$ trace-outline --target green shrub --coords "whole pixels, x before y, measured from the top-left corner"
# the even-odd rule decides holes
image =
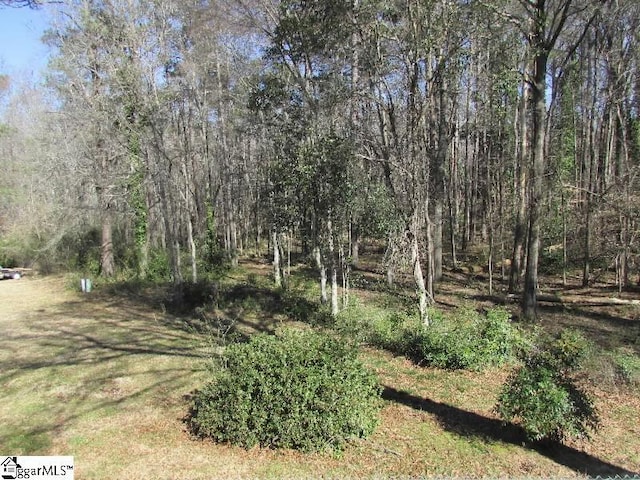
[[[631,349],[620,348],[615,352],[613,354],[613,361],[615,366],[616,374],[623,383],[630,386],[640,385],[640,357],[634,353]]]
[[[517,334],[511,323],[509,312],[504,309],[498,308],[494,308],[487,311],[486,318],[480,320],[478,325],[480,354],[483,363],[492,364],[499,364],[511,357],[516,342]]]
[[[477,369],[490,365],[499,365],[511,358],[517,337],[516,331],[510,321],[510,314],[505,309],[491,309],[485,317],[473,310],[463,309],[452,316],[436,316],[429,327],[421,327],[422,331],[415,335],[414,340],[413,355],[416,361],[432,366],[449,369]]]
[[[416,324],[411,322],[407,317],[399,313],[394,313],[383,316],[379,316],[372,322],[371,329],[367,337],[369,343],[378,347],[397,353],[407,354],[411,347],[413,342],[413,337],[412,332],[416,331]]]
[[[293,448],[308,451],[339,449],[349,437],[365,436],[374,430],[380,406],[380,389],[374,376],[365,369],[358,359],[356,349],[327,335],[289,330],[279,336],[257,335],[248,343],[230,345],[224,355],[224,365],[211,382],[195,395],[189,424],[196,435],[210,437],[221,442],[228,442],[248,448],[257,445],[279,448]]]
[[[333,328],[341,335],[357,343],[368,343],[368,337],[371,330],[371,324],[383,313],[377,310],[372,311],[363,307],[360,301],[357,298],[352,300],[350,305],[346,308],[340,311],[334,322]]]
[[[317,301],[313,301],[295,292],[287,290],[282,293],[282,307],[283,313],[293,320],[308,323],[313,325],[322,324],[325,317],[319,313],[324,308]]]
[[[151,249],[149,252],[146,276],[149,280],[156,281],[166,281],[170,275],[169,257],[166,251],[158,248],[159,249]]]
[[[336,330],[346,337],[411,358],[417,363],[447,369],[479,369],[489,365],[499,365],[512,358],[524,339],[510,321],[510,315],[506,310],[499,308],[489,310],[485,316],[471,309],[461,309],[453,314],[445,314],[434,309],[430,313],[431,325],[425,328],[416,317],[398,311],[390,312],[386,309],[370,305],[365,306],[356,303],[339,314],[335,324]]]
[[[414,337],[416,332],[420,331],[421,325],[416,317],[397,310],[391,310],[372,304],[364,304],[355,298],[349,307],[340,312],[334,322],[333,328],[343,336],[358,343],[363,343],[393,352],[394,354],[409,356],[415,342]]]
[[[440,368],[453,369],[464,369],[472,367],[476,362],[476,352],[474,346],[474,326],[457,318],[455,321],[434,323],[430,326],[425,328],[421,335],[416,337],[417,345],[415,351],[417,355],[416,360],[420,363]]]
[[[290,276],[287,280],[286,288],[280,290],[282,305],[282,313],[291,319],[295,321],[306,323],[313,326],[327,326],[333,324],[333,318],[328,305],[323,305],[318,301],[319,297],[319,289],[316,283],[307,279],[294,276]]]
[[[589,430],[595,430],[598,426],[598,416],[593,402],[586,393],[577,386],[574,375],[579,368],[588,351],[588,344],[581,334],[567,329],[554,339],[543,339],[525,355],[522,366],[513,373],[503,387],[496,409],[499,415],[506,421],[517,421],[522,425],[529,439],[534,441],[543,440],[560,441],[572,437],[588,437]]]

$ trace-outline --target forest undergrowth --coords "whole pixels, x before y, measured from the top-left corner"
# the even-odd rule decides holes
[[[310,271],[295,265],[286,289],[274,289],[267,260],[246,259],[215,282],[186,286],[178,303],[171,289],[138,282],[100,283],[90,295],[69,291],[58,278],[34,278],[0,284],[3,303],[13,302],[15,312],[1,320],[10,332],[0,343],[0,359],[5,387],[0,419],[5,427],[0,442],[11,454],[74,454],[79,478],[104,478],[136,474],[136,478],[360,478],[410,476],[485,477],[527,477],[622,476],[640,473],[640,426],[639,312],[637,305],[542,304],[538,330],[576,329],[590,340],[591,348],[581,384],[593,397],[602,423],[590,440],[568,440],[563,443],[539,443],[528,441],[520,425],[503,422],[494,411],[502,386],[515,367],[514,361],[471,369],[447,369],[426,365],[366,337],[366,328],[393,338],[392,327],[411,320],[413,304],[411,288],[404,289],[402,277],[395,288],[387,287],[381,274],[366,260],[353,272],[349,306],[334,320],[317,301],[318,292]],[[360,346],[360,360],[379,378],[384,403],[377,427],[370,437],[349,441],[340,453],[310,453],[254,447],[247,449],[193,437],[184,421],[194,394],[202,387],[223,345],[289,327],[329,331],[354,336]],[[485,293],[483,279],[449,270],[438,287],[433,316],[470,312],[480,315],[497,308],[509,312],[518,310],[498,288],[492,297]],[[597,285],[587,291],[571,290],[571,295],[611,297],[611,291]]]
[[[318,304],[319,291],[313,279],[314,272],[302,266],[295,268],[284,289],[271,288],[270,265],[265,261],[245,261],[242,266],[246,281],[232,281],[221,295],[216,318],[227,315],[227,324],[241,337],[257,332],[274,332],[293,321],[298,327],[327,329],[360,343],[364,352],[363,357],[381,377],[387,408],[394,402],[435,416],[442,415],[438,422],[445,432],[455,431],[461,441],[486,442],[487,453],[494,450],[487,445],[513,444],[552,460],[578,473],[624,475],[636,471],[640,450],[636,442],[625,435],[638,433],[635,427],[625,434],[626,425],[634,424],[640,390],[640,310],[636,304],[611,305],[605,301],[613,297],[633,298],[633,294],[617,295],[604,283],[586,288],[552,283],[558,279],[548,278],[546,288],[560,301],[549,304],[541,303],[541,321],[534,325],[518,322],[519,307],[505,292],[499,279],[492,295],[486,295],[486,280],[482,269],[450,270],[441,285],[430,315],[435,322],[424,349],[436,355],[416,356],[415,345],[405,345],[417,320],[410,279],[399,278],[395,286],[388,287],[382,271],[376,271],[376,258],[368,264],[366,258],[352,274],[349,303],[334,320],[327,308]],[[531,443],[519,426],[500,421],[496,414],[496,404],[502,386],[516,366],[517,352],[502,352],[500,348],[509,343],[515,349],[543,334],[557,334],[563,331],[576,332],[587,340],[584,365],[576,381],[595,398],[594,406],[603,420],[591,441],[565,439],[564,444],[549,442]],[[494,334],[488,346],[467,338],[481,335],[477,328],[486,328],[487,320],[494,329],[505,320],[513,324],[519,339],[506,339],[511,333]],[[603,463],[595,453],[600,449],[609,452],[605,458],[617,451],[616,441],[623,444],[633,463]],[[398,388],[397,381],[407,375],[436,380],[426,391],[420,381],[401,380],[402,388]],[[455,474],[490,475],[499,474],[499,470],[464,470],[465,466]],[[469,384],[456,386],[452,397],[449,383],[457,383],[457,374],[469,380]],[[457,347],[438,349],[449,338]],[[450,430],[445,425],[452,420],[457,426]],[[562,303],[563,293],[570,296],[566,304]],[[445,390],[444,402],[435,402]],[[585,298],[583,305],[575,298]]]

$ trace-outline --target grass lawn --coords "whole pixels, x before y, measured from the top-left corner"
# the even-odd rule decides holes
[[[606,380],[604,373],[599,384],[592,387],[602,419],[602,428],[591,441],[545,447],[526,444],[521,429],[512,425],[503,426],[492,411],[501,385],[509,373],[507,367],[479,372],[445,371],[417,366],[402,357],[371,348],[363,348],[362,359],[380,377],[385,404],[377,430],[370,438],[353,442],[340,455],[310,454],[254,448],[247,450],[192,438],[184,427],[191,394],[204,383],[226,321],[231,322],[244,335],[294,322],[278,306],[281,299],[263,282],[266,265],[255,262],[232,274],[226,285],[234,294],[232,301],[184,312],[166,307],[158,290],[114,290],[101,286],[88,295],[70,290],[63,277],[29,278],[0,282],[1,323],[0,350],[0,453],[4,455],[74,455],[77,478],[197,479],[222,478],[379,478],[403,476],[528,477],[557,477],[629,475],[640,472],[640,397],[637,386],[624,386]],[[610,313],[608,319],[589,312],[548,312],[544,322],[565,322],[584,327],[597,337],[601,329],[608,330],[607,338],[623,338],[634,329],[639,330],[640,313],[631,307]],[[379,308],[400,308],[384,293],[354,289],[352,294]],[[452,294],[443,295],[443,304],[461,301]],[[205,319],[220,319],[219,329]],[[446,284],[448,291],[455,292],[455,284]]]

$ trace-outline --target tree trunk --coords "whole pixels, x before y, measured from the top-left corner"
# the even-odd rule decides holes
[[[341,244],[339,254],[340,252],[340,262],[342,277],[342,307],[347,308],[349,304],[349,281],[350,265],[345,257],[344,253],[344,249]]]
[[[491,157],[491,150],[487,143],[487,132],[485,128],[483,133],[484,141],[487,152],[486,185],[487,183],[487,215],[488,237],[489,246],[488,257],[489,295],[493,295],[493,279],[495,231],[494,224],[494,205],[492,172]]]
[[[190,216],[187,212],[187,240],[189,245],[190,259],[191,263],[192,281],[195,284],[198,280],[197,265],[197,251],[193,233],[193,224]]]
[[[439,194],[434,201],[434,208],[433,231],[432,241],[433,239],[433,281],[437,282],[441,280],[443,271],[443,199]]]
[[[522,300],[522,311],[524,319],[537,320],[537,315],[538,264],[541,241],[541,232],[540,219],[542,206],[545,144],[546,102],[545,94],[546,90],[547,55],[542,45],[544,32],[539,31],[540,22],[535,22],[531,34],[532,41],[534,48],[533,53],[534,57],[533,70],[529,83],[531,91],[532,125],[532,175],[530,187],[529,211],[529,231],[524,289]]]
[[[429,298],[433,298],[434,294],[435,270],[434,240],[432,234],[434,227],[429,214],[429,196],[427,192],[425,202],[426,222],[426,227],[425,231],[427,248],[426,249],[426,263],[427,267],[426,284],[426,291]],[[417,227],[415,231],[417,232]]]
[[[424,326],[430,326],[430,321],[428,313],[428,305],[429,305],[427,289],[422,269],[419,248],[418,238],[415,232],[411,231],[409,235],[411,246],[411,259],[414,279],[416,286],[416,292],[418,299],[418,304],[420,319]]]
[[[171,274],[171,278],[174,284],[179,284],[183,281],[181,272],[180,253],[180,246],[177,237],[177,228],[172,218],[174,218],[173,211],[171,207],[172,203],[168,197],[167,186],[168,181],[166,175],[160,178],[159,187],[159,191],[162,219],[164,226],[165,237],[163,240],[168,250]]]
[[[338,284],[337,281],[337,265],[335,247],[333,225],[331,218],[327,222],[327,230],[329,239],[328,241],[330,262],[331,278],[331,313],[333,317],[337,316],[339,312]]]
[[[171,267],[173,280],[174,284],[182,284],[183,282],[182,272],[181,265],[181,253],[180,242],[176,239],[174,233],[174,239],[171,248],[172,254],[170,255],[171,261]]]
[[[140,242],[137,246],[137,254],[138,258],[137,260],[138,274],[141,279],[146,279],[148,274],[149,260],[150,233],[147,228],[144,240]]]
[[[522,268],[522,263],[524,256],[524,249],[526,234],[526,226],[525,222],[527,203],[527,196],[526,189],[527,181],[528,153],[530,150],[528,120],[529,121],[527,113],[529,92],[525,82],[524,87],[524,93],[520,108],[519,116],[520,118],[518,123],[520,128],[519,137],[520,143],[517,154],[517,163],[516,167],[517,173],[516,189],[517,197],[517,207],[515,223],[513,246],[511,262],[511,268],[509,276],[509,292],[514,293],[518,290]]]
[[[431,249],[433,270],[431,278],[433,282],[438,282],[442,279],[443,259],[443,226],[445,198],[445,184],[446,178],[445,167],[450,141],[447,113],[449,105],[445,92],[447,86],[443,78],[437,84],[437,89],[432,102],[437,112],[434,125],[437,130],[436,147],[433,177],[434,184],[433,201],[434,208],[433,213],[433,225],[432,234],[433,248]]]
[[[109,207],[107,206],[103,213],[101,235],[101,250],[100,271],[100,275],[104,277],[112,277],[115,273],[115,262],[113,248],[113,236],[112,215]]]
[[[359,262],[360,235],[358,223],[352,222],[351,225],[351,262],[350,262],[353,267],[357,267]]]
[[[456,234],[457,228],[457,216],[454,210],[454,201],[452,198],[451,190],[454,188],[447,188],[448,213],[449,227],[449,245],[451,252],[451,263],[452,267],[457,268],[458,261],[457,260]]]
[[[568,245],[567,238],[567,229],[566,206],[566,196],[564,191],[564,187],[562,187],[561,196],[562,219],[563,239],[562,241],[563,257],[562,263],[563,267],[563,277],[562,282],[563,286],[567,286],[567,268],[568,264],[567,249]]]
[[[590,274],[591,244],[591,204],[590,197],[591,195],[588,191],[585,213],[585,228],[583,242],[583,269],[582,286],[586,288],[589,284]]]
[[[331,313],[334,318],[338,315],[339,311],[339,299],[338,292],[337,271],[337,267],[335,263],[336,262],[332,262],[331,269]]]
[[[386,279],[388,287],[393,287],[395,278],[395,262],[396,248],[394,238],[394,234],[391,232],[389,232],[388,236],[386,252],[385,253],[386,275]]]
[[[291,275],[291,259],[293,244],[293,233],[290,229],[286,235],[287,255],[287,265],[286,274],[283,276],[285,285],[287,283],[288,279]]]
[[[234,207],[230,199],[229,201],[230,223],[229,227],[230,229],[230,247],[231,263],[233,267],[238,267],[238,242],[237,227],[237,223],[235,219]]]
[[[274,228],[272,231],[273,264],[274,274],[274,282],[276,287],[281,287],[282,285],[281,263],[280,254],[280,250],[278,240],[278,236],[277,232]]]
[[[321,297],[320,299],[322,304],[326,304],[328,302],[327,285],[327,271],[326,266],[323,261],[321,251],[319,245],[314,248],[314,255],[316,263],[320,276],[320,283]]]

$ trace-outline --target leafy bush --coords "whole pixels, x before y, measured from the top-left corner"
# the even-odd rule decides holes
[[[411,350],[414,340],[413,334],[416,330],[416,323],[402,314],[396,312],[391,314],[379,317],[375,319],[371,326],[371,330],[367,336],[369,343],[393,352],[408,355]]]
[[[151,249],[149,252],[148,262],[146,275],[149,280],[156,281],[165,281],[169,278],[170,274],[169,258],[167,252],[161,249]]]
[[[347,338],[359,343],[365,343],[369,345],[384,349],[399,355],[411,356],[411,352],[415,343],[414,338],[417,332],[421,331],[421,324],[415,316],[395,309],[391,310],[374,304],[364,304],[356,298],[351,301],[351,305],[340,312],[334,321],[333,328],[340,334]]]
[[[413,355],[418,362],[441,368],[454,369],[477,369],[490,365],[498,365],[503,363],[511,357],[517,338],[516,329],[511,325],[509,313],[503,309],[491,309],[485,317],[472,310],[464,310],[458,312],[452,316],[436,316],[429,327],[421,327],[422,331],[414,337],[415,344],[413,350]]]
[[[460,309],[453,314],[444,313],[434,309],[428,313],[432,324],[426,328],[415,315],[396,310],[392,311],[372,304],[364,305],[355,301],[350,307],[340,312],[333,326],[341,335],[409,358],[420,364],[449,369],[479,369],[491,365],[499,365],[515,357],[517,351],[526,345],[527,339],[511,322],[509,312],[501,308],[490,309],[485,316],[472,309]]]
[[[191,429],[196,435],[211,437],[220,442],[228,442],[248,448],[257,445],[279,448],[293,448],[308,451],[339,449],[349,437],[365,436],[374,430],[380,406],[380,389],[374,376],[365,369],[358,359],[356,349],[327,335],[289,330],[278,336],[256,335],[248,343],[230,345],[225,352],[223,369],[214,374],[214,379],[195,395],[190,420]]]
[[[427,328],[413,316],[397,311],[389,312],[388,310],[371,305],[365,305],[356,304],[340,313],[335,324],[335,329],[346,337],[411,358],[417,363],[447,369],[479,369],[489,365],[499,365],[510,359],[526,340],[512,324],[510,320],[510,315],[506,310],[498,308],[489,310],[485,316],[471,309],[461,309],[452,315],[433,310],[429,313],[432,323]]]
[[[598,416],[592,400],[576,383],[574,375],[579,368],[588,351],[588,344],[582,335],[570,330],[565,330],[557,338],[543,339],[523,357],[523,365],[512,374],[503,387],[496,410],[505,421],[517,421],[521,423],[529,439],[534,441],[543,440],[559,441],[571,437],[588,437],[589,430],[598,428]]]
[[[640,357],[634,353],[631,349],[619,348],[613,355],[613,359],[617,375],[622,382],[623,383],[630,386],[640,385]]]

